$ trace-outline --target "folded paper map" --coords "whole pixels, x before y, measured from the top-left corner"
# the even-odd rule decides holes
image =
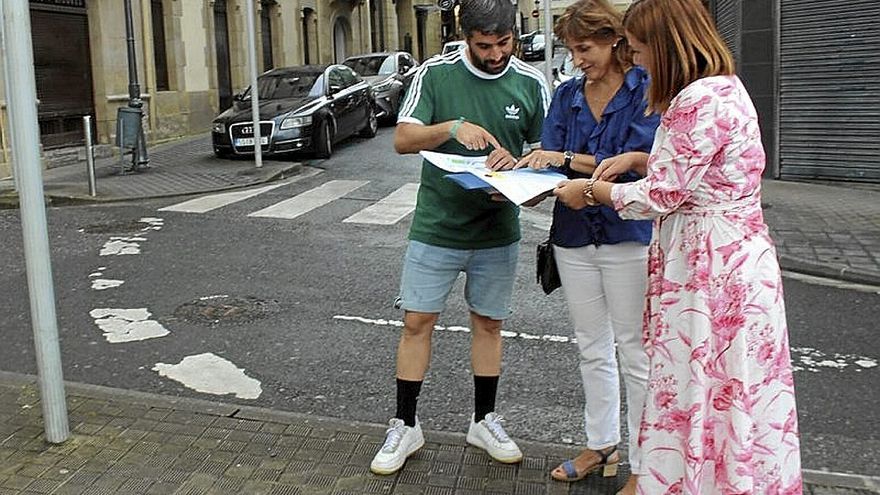
[[[502,194],[512,202],[518,205],[549,191],[555,188],[559,182],[568,179],[564,174],[549,170],[536,170],[527,168],[505,171],[493,171],[485,167],[486,157],[471,157],[427,151],[423,151],[419,154],[432,164],[446,171],[451,172],[447,177],[467,189],[481,189]]]

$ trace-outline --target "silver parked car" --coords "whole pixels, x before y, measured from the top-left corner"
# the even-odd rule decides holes
[[[373,89],[378,111],[376,116],[387,122],[394,122],[405,94],[419,65],[409,53],[402,51],[364,54],[347,58],[342,63],[355,71],[368,82]]]

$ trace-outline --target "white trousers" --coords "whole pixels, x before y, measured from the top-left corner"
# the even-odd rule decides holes
[[[637,243],[566,248],[554,245],[554,251],[579,350],[579,364],[585,398],[585,426],[588,448],[596,451],[620,443],[620,382],[617,359],[626,389],[629,463],[634,474],[642,474],[637,447],[639,429],[646,393],[648,370],[648,360],[642,344],[642,319],[647,283],[647,247]],[[617,354],[614,346],[617,342]]]

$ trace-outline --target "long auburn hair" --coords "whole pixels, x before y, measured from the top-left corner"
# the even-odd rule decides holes
[[[664,112],[674,97],[688,84],[705,77],[735,74],[735,65],[733,57],[717,30],[709,14],[700,0],[636,0],[626,12],[623,22],[626,32],[648,47],[649,52],[648,71],[651,77],[650,87],[647,92],[648,111]]]
[[[623,23],[623,15],[606,0],[580,0],[568,6],[556,22],[554,32],[558,38],[567,42],[586,40],[613,45],[613,56],[618,66],[625,72],[633,65],[632,53],[626,41]]]

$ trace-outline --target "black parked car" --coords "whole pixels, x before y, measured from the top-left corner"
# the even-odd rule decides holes
[[[543,60],[545,57],[545,38],[544,34],[536,32],[525,34],[520,38],[522,55],[522,60]]]
[[[260,125],[262,149],[263,153],[278,153],[298,151],[314,151],[319,157],[326,158],[332,154],[334,144],[357,133],[365,137],[374,137],[377,131],[377,122],[375,100],[372,88],[354,71],[343,65],[312,65],[273,69],[258,77]],[[254,153],[254,140],[249,88],[235,97],[234,105],[213,120],[212,138],[214,153],[220,157]]]
[[[341,63],[354,70],[366,80],[374,89],[380,118],[390,122],[395,120],[404,96],[419,65],[410,54],[402,51],[392,52],[373,53],[349,57]]]

